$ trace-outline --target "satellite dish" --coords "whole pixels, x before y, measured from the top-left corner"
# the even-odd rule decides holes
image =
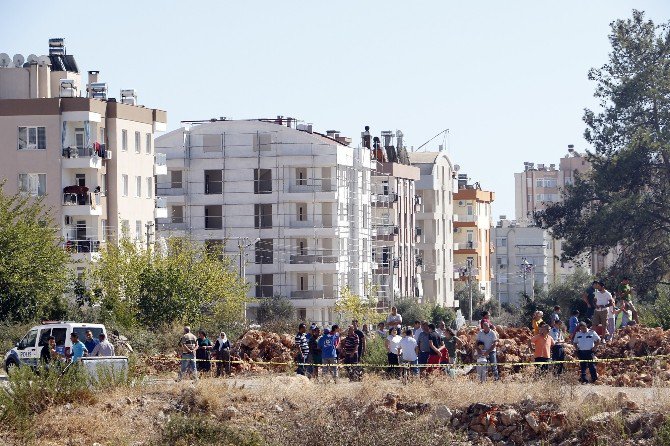
[[[38,57],[34,54],[30,54],[27,58],[27,63],[30,65],[39,63],[38,62]]]
[[[2,68],[9,67],[12,62],[12,61],[9,55],[5,53],[0,53],[0,67]]]
[[[15,54],[13,58],[13,62],[15,67],[22,67],[25,61],[25,59],[23,55],[19,54]]]
[[[38,63],[40,66],[44,66],[51,65],[51,61],[49,57],[45,55],[43,55],[38,57]]]
[[[454,165],[453,169],[456,173],[457,172],[460,170],[460,165],[456,164],[457,165]]]

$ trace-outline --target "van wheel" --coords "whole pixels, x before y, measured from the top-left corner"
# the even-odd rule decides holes
[[[5,370],[8,376],[10,373],[10,371],[20,366],[19,365],[14,359],[10,359],[6,362],[5,366]]]

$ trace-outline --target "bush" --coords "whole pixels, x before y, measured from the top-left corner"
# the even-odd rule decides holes
[[[385,341],[386,340],[375,334],[374,337],[367,339],[366,351],[362,359],[363,363],[380,366],[388,364],[388,360],[387,351],[385,345]],[[382,369],[371,369],[376,371]]]
[[[670,328],[670,287],[666,286],[659,286],[657,290],[657,295],[655,300],[651,304],[639,305],[638,309],[640,312],[640,322],[645,325],[653,327],[660,327],[666,330]]]
[[[73,402],[89,404],[95,401],[93,390],[89,385],[89,378],[83,367],[72,367],[62,376],[60,363],[50,368],[40,367],[36,372],[28,367],[20,367],[11,371],[7,386],[0,389],[0,419],[8,425],[15,427],[15,431],[30,435],[34,427],[32,420],[35,415],[40,413],[50,406],[56,405],[60,406]]]
[[[0,351],[3,354],[15,346],[15,344],[37,323],[14,323],[10,321],[0,322]]]
[[[256,433],[246,431],[242,431],[237,428],[231,428],[219,422],[214,422],[203,416],[198,415],[193,417],[181,416],[173,417],[165,426],[159,441],[155,442],[156,445],[193,446],[207,446],[211,445],[234,446],[259,446],[264,444]]]
[[[450,327],[456,318],[456,314],[454,310],[450,308],[446,308],[438,305],[435,305],[431,310],[430,316],[430,320],[435,324],[439,324],[440,321],[444,321],[447,327]]]
[[[397,301],[395,305],[403,320],[403,325],[407,325],[411,326],[415,320],[423,321],[431,319],[431,311],[432,307],[428,304],[422,304],[416,301],[414,298],[408,297]]]

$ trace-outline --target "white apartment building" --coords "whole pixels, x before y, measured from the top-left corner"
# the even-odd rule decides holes
[[[495,244],[494,283],[494,296],[499,302],[504,303],[518,304],[522,302],[521,297],[524,292],[531,296],[535,285],[547,289],[553,274],[552,250],[553,240],[547,230],[534,226],[523,226],[502,216],[493,230]]]
[[[158,177],[158,193],[168,201],[169,218],[157,220],[158,237],[182,236],[201,241],[235,259],[251,287],[249,297],[263,298],[278,295],[290,297],[299,319],[328,324],[336,319],[333,307],[343,288],[348,286],[354,293],[365,296],[371,280],[370,170],[371,158],[368,150],[349,146],[351,140],[334,131],[321,134],[312,131],[311,125],[295,125],[295,119],[279,117],[271,120],[216,120],[193,123],[157,138],[156,147],[167,155],[168,174]]]
[[[19,192],[44,198],[62,232],[65,248],[71,252],[74,260],[92,261],[97,258],[100,246],[109,238],[117,238],[123,230],[140,242],[145,243],[146,226],[154,223],[155,217],[166,211],[156,199],[154,175],[167,168],[153,149],[153,133],[165,130],[166,112],[137,105],[135,90],[123,90],[119,100],[107,97],[107,84],[98,80],[98,71],[89,71],[87,86],[83,86],[79,69],[73,56],[67,53],[63,39],[49,39],[49,55],[24,57],[18,53],[12,58],[0,53],[0,146],[3,150],[0,166],[0,178],[8,180],[4,191],[11,194]]]
[[[416,261],[421,269],[421,279],[423,296],[422,300],[448,307],[459,307],[459,302],[454,300],[454,228],[453,181],[454,169],[445,151],[438,152],[409,152],[410,163],[420,169],[420,177],[416,184],[417,205],[416,224]]]
[[[403,144],[403,132],[381,131],[381,138],[373,136],[371,145],[368,127],[362,135],[364,148],[370,148],[373,159],[372,180],[372,239],[373,283],[382,308],[390,308],[398,298],[411,298],[421,300],[423,296],[420,267],[417,263],[416,248],[416,222],[417,200],[415,185],[420,176],[419,167],[411,166],[407,150]]]

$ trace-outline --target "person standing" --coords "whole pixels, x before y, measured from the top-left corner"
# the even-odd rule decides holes
[[[318,339],[318,345],[321,352],[323,364],[325,365],[325,374],[331,373],[336,383],[338,378],[337,355],[335,344],[335,339],[331,331],[324,330],[324,335]]]
[[[386,338],[388,335],[387,331],[385,329],[385,323],[383,322],[379,322],[377,326],[376,334],[382,339],[386,339]]]
[[[347,328],[347,335],[341,343],[341,350],[344,362],[347,366],[347,371],[350,381],[356,381],[360,380],[360,374],[355,366],[359,361],[359,347],[360,341],[358,336],[355,332],[354,326],[352,325]]]
[[[73,332],[70,337],[72,345],[71,350],[70,363],[75,363],[83,357],[88,355],[88,351],[84,343],[79,340],[79,336],[77,333]]]
[[[563,361],[565,358],[564,347],[565,337],[563,331],[563,325],[560,320],[554,322],[554,326],[550,331],[550,336],[554,339],[554,344],[551,351],[551,357],[552,361]],[[557,376],[562,374],[563,368],[563,363],[559,363],[554,365],[554,372]]]
[[[555,321],[559,321],[561,320],[560,313],[561,309],[560,306],[556,305],[557,306],[554,306],[553,312],[550,317],[549,323],[550,327],[553,327]]]
[[[618,288],[617,293],[618,296],[624,304],[622,306],[625,310],[624,317],[623,315],[621,319],[626,318],[626,325],[630,320],[634,320],[636,323],[639,323],[638,318],[638,314],[636,309],[633,303],[632,296],[632,288],[630,279],[624,276]],[[621,326],[625,326],[623,322]]]
[[[540,323],[543,323],[543,312],[539,310],[538,310],[534,312],[533,317],[531,322],[533,334],[535,335],[539,334],[539,327]]]
[[[485,355],[490,368],[492,370],[495,380],[499,380],[499,374],[497,364],[497,353],[498,335],[495,331],[491,329],[490,324],[486,324],[477,334],[476,341],[482,341],[484,344],[484,348],[483,352]]]
[[[414,339],[418,342],[419,337],[422,332],[423,332],[422,327],[422,323],[421,321],[415,320],[413,325],[414,327],[413,331],[413,335]]]
[[[487,365],[488,361],[485,347],[485,343],[482,341],[477,341],[475,349],[473,356],[477,364],[476,369],[477,373],[480,383],[484,383],[487,379],[488,371],[488,367]]]
[[[95,338],[94,340],[93,334],[91,330],[86,330],[85,335],[84,345],[89,353],[93,352],[94,349],[98,342]]]
[[[600,341],[599,335],[593,330],[588,328],[586,322],[580,322],[578,331],[575,336],[573,342],[575,344],[577,351],[577,356],[580,361],[580,382],[587,383],[586,375],[587,366],[591,375],[592,383],[596,382],[598,377],[596,367],[593,361],[593,349],[597,346]]]
[[[396,375],[399,370],[398,367],[400,363],[399,359],[401,354],[400,345],[402,338],[398,333],[398,329],[394,327],[389,329],[389,334],[386,340],[385,344],[387,351],[387,355],[389,367],[388,366],[387,373],[390,375]]]
[[[592,283],[585,291],[582,295],[582,299],[586,306],[586,311],[585,316],[588,320],[594,317],[595,307],[596,307],[595,296],[597,281],[593,281]]]
[[[298,328],[298,332],[295,337],[295,345],[297,349],[295,359],[297,364],[297,368],[296,373],[300,375],[306,375],[306,366],[307,358],[309,354],[309,345],[308,340],[306,334],[306,323],[300,323]]]
[[[310,364],[310,368],[309,372],[311,377],[317,379],[319,375],[319,369],[322,362],[321,351],[318,345],[318,342],[321,335],[320,329],[317,325],[312,331],[311,336],[308,342],[309,352],[308,363]]]
[[[569,328],[568,326],[569,335],[570,339],[572,339],[577,330],[579,322],[579,317],[580,313],[579,310],[574,310],[570,319],[569,320]]]
[[[211,342],[208,338],[204,330],[199,330],[198,332],[197,343],[198,347],[196,351],[196,366],[199,372],[209,372],[211,369],[211,352],[213,347]]]
[[[196,336],[192,334],[189,326],[184,326],[183,331],[183,335],[180,339],[179,344],[181,355],[181,365],[178,377],[178,381],[181,381],[185,373],[192,373],[193,379],[197,381],[198,375],[195,359],[195,354],[198,347],[198,342]]]
[[[213,346],[213,351],[216,357],[216,377],[221,377],[224,373],[229,375],[231,371],[230,354],[230,343],[225,332],[222,331]]]
[[[114,356],[115,352],[114,347],[106,338],[105,334],[101,332],[98,336],[99,341],[91,353],[91,356]]]
[[[457,336],[455,330],[451,329],[447,329],[445,332],[445,336],[444,343],[447,350],[450,364],[456,364],[458,361],[457,351],[463,348],[464,344]]]
[[[604,283],[600,281],[594,282],[596,290],[595,293],[595,303],[596,301],[594,316],[592,323],[595,330],[600,336],[604,336],[607,334],[607,330],[608,308],[613,305],[613,299],[611,293],[605,289]]]
[[[388,315],[386,323],[388,329],[394,327],[398,330],[400,330],[402,326],[402,317],[397,311],[397,307],[393,306],[391,308],[391,313]]]
[[[358,349],[357,363],[362,362],[366,352],[367,344],[367,340],[364,332],[359,328],[359,324],[358,320],[353,320],[352,324],[354,328],[354,333],[358,336],[359,340]],[[363,371],[362,367],[354,367],[355,375],[358,380],[362,379]]]
[[[490,315],[488,311],[483,311],[482,313],[482,317],[480,321],[480,328],[481,330],[484,326],[484,324],[488,324],[492,327],[491,328],[495,329],[495,328],[491,322],[490,319]]]
[[[429,356],[431,351],[430,344],[429,329],[428,324],[425,320],[422,324],[422,331],[419,336],[417,340],[418,345],[419,349],[418,358],[418,364],[424,368],[421,372],[425,371],[425,365],[427,365]]]
[[[448,362],[448,356],[446,352],[446,349],[443,344],[442,339],[437,332],[434,324],[429,324],[429,341],[430,353],[428,359],[428,364],[434,365],[438,365],[438,366],[444,362]],[[427,370],[430,371],[435,370],[432,367]]]
[[[43,346],[40,355],[40,361],[44,363],[47,368],[51,362],[56,360],[58,356],[56,349],[56,342],[54,336],[49,336],[47,343],[47,345]]]
[[[542,323],[539,328],[539,333],[532,338],[529,343],[530,347],[534,350],[535,363],[544,363],[549,361],[551,357],[551,350],[554,344],[554,339],[549,334],[549,325]],[[539,367],[540,372],[543,373],[548,370],[548,366],[544,364]]]
[[[411,329],[407,329],[404,334],[400,342],[401,358],[402,364],[411,367],[412,373],[417,376],[419,372],[417,365],[418,361],[418,345],[416,340]]]

